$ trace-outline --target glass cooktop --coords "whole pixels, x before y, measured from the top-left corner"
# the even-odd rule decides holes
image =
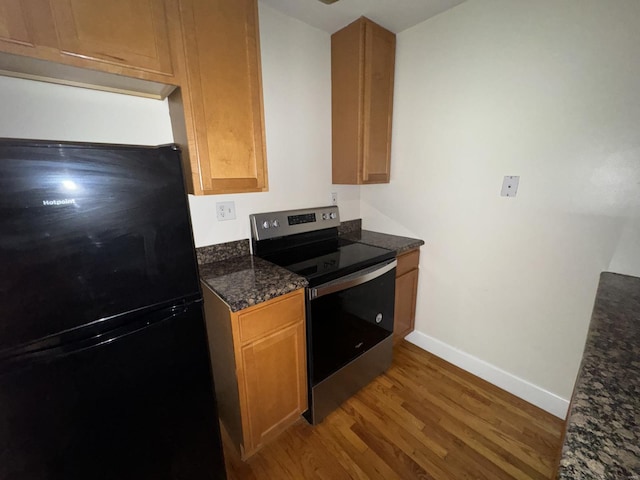
[[[395,257],[395,252],[382,248],[355,242],[341,240],[334,243],[327,243],[291,249],[262,257],[268,260],[306,278],[312,287],[323,283]]]

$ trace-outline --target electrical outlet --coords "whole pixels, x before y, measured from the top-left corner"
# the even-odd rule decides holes
[[[515,197],[517,193],[519,182],[519,176],[504,176],[503,183],[501,191],[501,196],[506,197]]]
[[[331,205],[338,205],[338,196],[337,192],[332,192],[331,195]]]
[[[220,221],[232,220],[236,219],[235,202],[231,201],[232,202],[216,202],[216,208],[217,220]]]

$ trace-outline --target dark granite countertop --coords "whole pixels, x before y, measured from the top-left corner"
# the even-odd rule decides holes
[[[418,239],[387,234],[365,230],[356,231],[358,230],[342,234],[341,238],[387,249],[396,251],[398,255],[412,249],[419,247],[425,243],[423,240]]]
[[[235,312],[285,294],[308,285],[307,280],[283,268],[249,254],[249,239],[196,248],[201,279]],[[343,222],[340,231],[341,238],[393,250],[399,254],[425,244],[422,240],[362,230],[360,220]]]
[[[307,280],[267,261],[247,254],[218,261],[199,265],[200,278],[235,312],[307,286]]]
[[[223,243],[197,248],[196,251],[197,261],[198,265],[202,265],[250,254],[249,240],[247,239]]]
[[[564,480],[623,480],[640,479],[640,278],[604,272],[601,276],[583,357],[571,404],[558,474],[558,478]]]

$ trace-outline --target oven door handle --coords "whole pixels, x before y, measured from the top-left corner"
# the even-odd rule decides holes
[[[395,259],[381,265],[379,264],[369,268],[327,283],[321,285],[314,288],[310,288],[308,293],[310,301],[326,295],[344,290],[366,283],[375,279],[394,269],[397,265],[397,260]]]

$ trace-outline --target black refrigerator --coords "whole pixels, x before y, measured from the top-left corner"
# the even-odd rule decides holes
[[[0,139],[0,480],[151,479],[209,480],[226,478],[192,234],[179,150],[175,145],[152,147]]]

